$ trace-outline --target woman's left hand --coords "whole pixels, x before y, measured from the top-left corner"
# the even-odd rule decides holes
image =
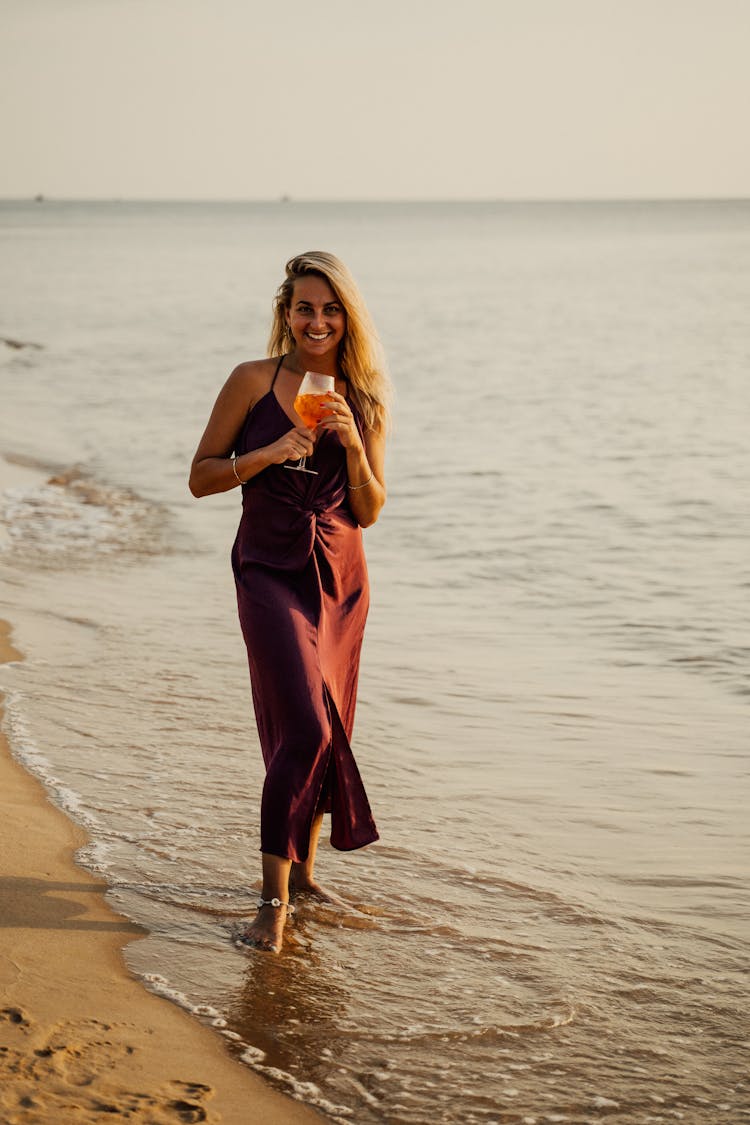
[[[337,392],[326,393],[325,401],[326,415],[319,423],[319,428],[327,429],[337,433],[344,449],[362,449],[361,437],[351,410],[345,398]]]

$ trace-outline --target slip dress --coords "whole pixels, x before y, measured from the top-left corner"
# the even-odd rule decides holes
[[[266,771],[261,803],[261,851],[300,862],[308,857],[311,823],[320,807],[331,814],[330,844],[343,851],[359,848],[379,839],[368,800],[351,747],[361,648],[369,603],[369,585],[361,531],[348,503],[346,453],[335,432],[322,430],[308,464],[318,475],[286,469],[283,465],[270,465],[242,485],[242,513],[232,553],[240,623],[247,649],[254,711]],[[279,359],[270,388],[249,412],[235,442],[236,456],[271,444],[296,425],[282,406],[274,389],[284,356]],[[350,402],[360,434],[363,422]]]

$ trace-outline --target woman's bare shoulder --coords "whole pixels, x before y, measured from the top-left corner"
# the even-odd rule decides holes
[[[226,388],[234,396],[241,397],[250,408],[262,397],[266,394],[271,384],[278,358],[264,358],[256,360],[243,361],[234,368],[227,381]]]

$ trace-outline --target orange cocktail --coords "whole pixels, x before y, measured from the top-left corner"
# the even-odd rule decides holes
[[[305,393],[297,396],[294,401],[294,409],[308,428],[314,430],[322,419],[328,416],[332,412],[325,409],[325,402],[328,397],[327,393]]]
[[[325,402],[335,390],[335,381],[333,376],[306,370],[294,401],[294,409],[298,415],[309,429],[315,430],[321,421],[334,411],[326,408]],[[307,456],[302,456],[297,465],[285,464],[285,468],[317,475],[316,470],[307,468]]]

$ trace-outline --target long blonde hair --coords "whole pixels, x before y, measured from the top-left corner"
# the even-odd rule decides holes
[[[291,306],[295,281],[307,275],[316,275],[325,279],[334,291],[346,314],[346,333],[340,345],[339,362],[343,373],[349,381],[352,399],[360,414],[367,429],[383,431],[388,427],[390,416],[391,385],[381,344],[369,313],[355,281],[347,267],[335,255],[322,251],[311,251],[291,258],[286,265],[286,275],[274,298],[272,326],[268,344],[268,354],[273,357],[287,354],[294,348],[294,341],[288,330],[286,312]]]

